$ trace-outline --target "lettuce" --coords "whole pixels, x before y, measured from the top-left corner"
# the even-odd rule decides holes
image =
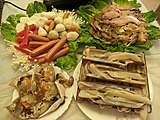
[[[110,5],[110,1],[108,0],[92,0],[91,4],[96,8],[96,9],[101,10],[105,7],[108,7]]]
[[[138,1],[136,0],[129,0],[131,1],[127,0],[114,0],[114,2],[120,5],[126,4],[130,4],[133,8],[140,8],[141,6],[141,4],[136,2]]]
[[[16,32],[17,34],[15,27],[8,23],[2,23],[1,26],[1,30],[0,31],[4,39],[8,40],[13,42],[17,40]]]
[[[93,6],[91,5],[88,5],[84,6],[80,6],[78,10],[75,12],[86,21],[89,21],[96,13],[101,12]]]
[[[68,43],[70,50],[70,51],[67,55],[57,58],[55,62],[55,65],[63,69],[68,70],[69,70],[77,65],[77,57],[78,45],[76,41],[72,42],[68,42]]]
[[[77,65],[77,58],[76,54],[75,54],[72,52],[64,56],[57,58],[55,62],[55,65],[61,68],[62,69],[69,70]]]
[[[129,1],[129,4],[134,8],[140,8],[142,5],[139,3],[137,3],[137,0],[131,0],[133,1]]]
[[[121,5],[128,3],[128,0],[114,0],[115,3]]]
[[[149,32],[149,40],[155,40],[160,39],[160,28],[155,26],[154,26],[150,25],[152,26],[147,26],[147,30],[151,30],[151,32]]]
[[[157,14],[152,10],[144,13],[142,13],[142,17],[145,19],[147,24],[148,24],[154,21],[158,18]]]
[[[41,3],[43,2],[34,1],[34,3],[32,3],[28,4],[26,13],[27,13],[29,17],[30,17],[36,13],[40,13],[44,11],[47,11],[47,9],[45,5],[46,4]]]
[[[133,52],[138,51],[149,50],[152,46],[153,45],[151,41],[147,40],[144,44],[139,45],[125,46],[124,49],[125,52]]]
[[[25,17],[25,15],[21,14],[17,14],[15,15],[13,14],[9,16],[8,17],[6,20],[6,21],[10,22],[11,25],[15,27],[16,27],[16,25],[20,22],[20,18],[23,17]]]
[[[8,40],[13,42],[17,40],[17,36],[16,33],[17,33],[16,29],[16,25],[20,22],[20,18],[23,17],[25,17],[25,15],[21,14],[15,14],[17,15],[13,15],[7,16],[9,17],[5,20],[9,23],[2,23],[1,26],[1,30],[0,31],[4,39]]]

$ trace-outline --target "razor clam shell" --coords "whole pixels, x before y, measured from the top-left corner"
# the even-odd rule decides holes
[[[90,91],[90,90],[94,90],[93,91],[101,94],[105,93],[107,93],[103,95],[112,96],[116,96],[124,98],[132,101],[136,101],[141,103],[142,101],[142,103],[151,104],[150,100],[146,97],[145,96],[142,92],[140,94],[141,89],[140,88],[135,89],[136,91],[133,90],[133,86],[132,89],[126,89],[123,85],[123,89],[121,84],[121,86],[119,86],[108,84],[103,85],[95,82],[79,82],[78,85],[79,85],[79,89],[82,90],[86,90],[86,89]],[[137,92],[138,91],[140,92]]]
[[[144,53],[131,53],[127,54],[123,52],[112,52],[104,50],[100,50],[95,48],[86,47],[83,52],[82,63],[80,69],[80,73],[78,85],[77,100],[81,100],[80,103],[84,100],[86,100],[98,105],[103,108],[105,108],[108,106],[112,106],[112,108],[116,108],[119,112],[124,112],[128,113],[132,112],[140,114],[140,110],[147,109],[147,114],[152,111],[151,110],[151,103],[149,93],[148,84],[148,80],[146,64]],[[113,93],[116,88],[115,95],[122,94],[124,93],[122,91],[128,92],[132,94],[138,94],[137,98],[141,99],[141,96],[144,101],[139,100],[137,101],[131,100],[133,99],[128,100],[126,94],[126,98],[118,97],[119,99],[112,97],[108,97],[109,102],[107,103],[103,101],[105,100],[100,99],[100,96],[95,96],[100,93],[98,92],[103,93],[104,86],[106,86],[111,89],[113,89],[113,92],[110,91],[108,95]],[[107,73],[109,72],[107,71],[119,72],[123,73],[127,72],[131,73],[135,73],[138,75],[136,79],[129,79],[115,78],[110,74],[107,75],[109,76],[103,75]],[[104,73],[104,74],[102,74],[96,71],[94,67],[90,70],[90,65],[94,64],[99,71]],[[141,77],[141,79],[138,78],[139,74]],[[129,55],[129,57],[125,57],[125,55]],[[101,89],[96,89],[96,88],[100,88]],[[143,106],[147,106],[147,108],[145,107]],[[89,92],[90,90],[90,93],[86,93]],[[146,114],[143,115],[146,116]]]
[[[148,112],[148,106],[146,105],[144,105],[143,109],[140,110],[140,114],[141,120],[147,120]]]
[[[90,82],[79,82],[80,86],[79,84],[79,93],[77,94],[77,98],[80,98],[84,100],[86,99],[87,101],[87,99],[94,103],[99,105],[102,106],[116,106],[114,107],[118,106],[125,107],[129,109],[129,108],[135,110],[133,109],[141,108],[146,104],[140,100],[138,103],[138,101],[133,101],[132,99],[130,100],[126,98],[120,97],[115,97],[111,95],[112,93],[111,91],[109,96],[109,93],[107,97],[104,97],[105,94],[103,90],[107,87],[107,88],[114,89],[112,90],[117,89],[118,91],[122,91],[122,88],[120,88],[116,86],[110,85],[112,84],[108,85],[104,85],[96,83]],[[132,93],[137,94],[137,91],[141,91],[140,88],[136,88],[139,90],[133,91],[132,91],[124,89],[124,91],[126,91]],[[137,100],[139,99],[138,94],[137,98],[138,98]],[[106,94],[107,96],[107,92],[106,90]],[[124,85],[123,87],[125,88]],[[143,93],[138,93],[141,94]]]
[[[86,47],[83,52],[84,59],[89,59],[87,58],[91,59],[100,60],[102,62],[110,62],[114,61],[114,63],[117,59],[117,61],[120,60],[124,60],[125,62],[127,61],[131,61],[133,63],[139,63],[144,64],[143,58],[143,54],[142,53],[138,54],[129,53],[123,52],[110,52],[105,50],[101,50],[99,49]]]
[[[145,63],[144,54],[142,53],[137,54],[120,52],[109,52],[105,50],[101,50],[93,48],[86,47],[83,52],[83,57],[81,69],[81,73],[80,80],[90,79],[90,81],[93,78],[102,80],[107,81],[120,82],[138,85],[146,85],[146,78],[147,80],[146,71],[146,66],[144,65]],[[122,56],[128,55],[130,57],[124,57],[123,63],[122,60],[121,62],[122,58],[123,57],[116,57],[120,54]],[[95,65],[95,70],[93,67],[89,67]],[[111,57],[111,56],[113,60],[112,62]],[[115,56],[117,59],[113,59],[114,58],[115,58]],[[109,60],[106,59],[110,58],[109,59]],[[129,78],[127,77],[128,75],[129,77]]]
[[[86,79],[90,79],[88,80],[92,81],[92,78],[94,82],[96,78],[96,81],[103,81],[106,82],[104,81],[115,82],[121,82],[130,84],[139,85],[146,85],[146,83],[142,81],[133,81],[130,79],[107,79],[103,77],[96,76],[92,74],[86,74],[87,77],[90,77]]]
[[[124,112],[128,113],[131,112],[131,108],[119,107],[118,105],[117,110],[120,112]]]

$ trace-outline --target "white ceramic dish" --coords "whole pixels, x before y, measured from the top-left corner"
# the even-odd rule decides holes
[[[139,116],[134,114],[132,115],[127,114],[125,113],[121,113],[119,112],[115,109],[100,109],[99,106],[96,105],[88,102],[84,102],[80,103],[77,102],[77,104],[84,114],[90,118],[90,119],[95,120],[140,120]],[[74,79],[75,79],[74,88],[75,90],[74,97],[76,100],[77,92],[77,83],[79,79],[80,69],[82,61],[80,61],[75,70],[73,74]],[[151,102],[153,99],[153,92],[152,83],[148,75],[149,81],[149,86],[150,92]]]
[[[73,88],[74,84],[72,87],[66,89],[66,94],[65,103],[59,107],[54,111],[50,113],[48,113],[48,114],[37,119],[38,120],[55,120],[59,118],[68,108],[72,100],[74,87]],[[58,67],[55,66],[54,68],[55,70],[55,74],[57,73],[61,73],[65,76],[64,77],[68,79],[69,77],[69,76],[66,72],[62,70]],[[13,100],[15,100],[18,96],[18,92],[15,90],[14,89],[13,96]]]

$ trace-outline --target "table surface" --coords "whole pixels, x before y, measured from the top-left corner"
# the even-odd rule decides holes
[[[160,41],[158,40],[156,41],[154,41],[154,45],[150,50],[145,53],[146,54],[147,66],[149,75],[152,82],[153,92],[153,106],[152,113],[148,115],[148,120],[157,120],[159,119],[160,101],[159,103],[160,97],[160,81],[159,83],[160,75]],[[5,108],[10,102],[12,98],[12,94],[13,88],[9,87],[8,85],[9,81],[19,74],[21,74],[17,71],[14,71],[11,67],[12,57],[7,57],[0,55],[0,101],[0,120],[13,120],[12,116],[11,116]],[[74,99],[73,99],[70,105],[68,110],[60,117],[59,116],[58,120],[89,120],[89,119],[79,108],[76,103]],[[3,10],[2,21],[6,21],[5,20],[9,14],[13,14],[19,12],[19,13],[23,13],[23,12],[9,5],[5,5]],[[142,9],[145,11],[147,11],[145,4],[149,10],[152,9],[154,9],[155,10],[159,0],[152,0],[153,3],[153,1],[157,2],[156,7],[154,4],[150,4],[153,6],[149,6],[148,0],[138,0],[141,4],[144,3]],[[30,0],[24,1],[22,5],[21,2],[17,0],[9,0],[24,8],[28,5],[28,3],[32,2],[34,0]],[[5,52],[5,44],[2,39],[2,37],[0,34],[0,54],[4,52]],[[157,25],[157,23],[153,23],[156,25]],[[43,0],[38,0],[41,1]]]

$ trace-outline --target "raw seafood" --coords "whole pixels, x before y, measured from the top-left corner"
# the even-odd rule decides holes
[[[98,50],[100,49],[86,47],[83,52],[82,63],[80,70],[80,75],[78,85],[77,101],[81,102],[86,101],[90,101],[90,102],[100,106],[100,108],[116,108],[119,112],[123,112],[132,113],[130,112],[138,113],[140,114],[142,119],[145,120],[147,117],[148,112],[151,112],[151,102],[148,90],[148,81],[147,72],[144,54],[142,53],[134,53],[116,52],[112,52],[104,50]]]

